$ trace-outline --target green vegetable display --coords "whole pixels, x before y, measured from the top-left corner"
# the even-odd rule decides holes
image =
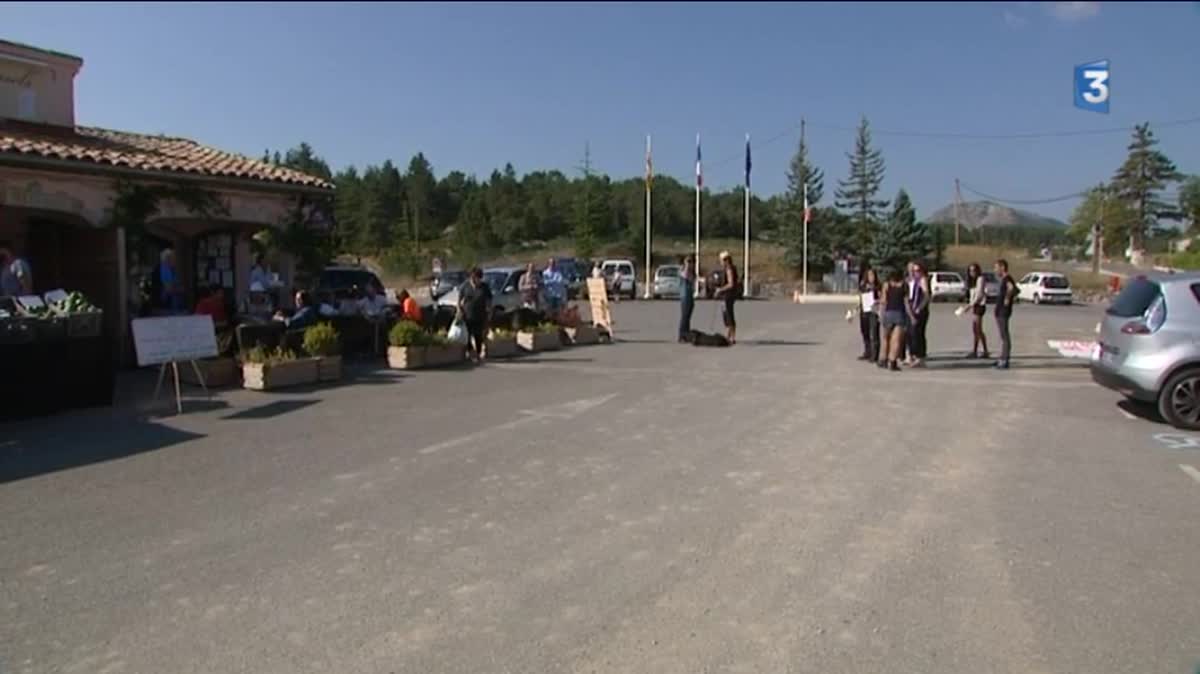
[[[99,308],[94,305],[81,293],[77,291],[72,291],[67,297],[52,303],[49,306],[51,312],[57,315],[68,315],[72,314],[98,312]]]

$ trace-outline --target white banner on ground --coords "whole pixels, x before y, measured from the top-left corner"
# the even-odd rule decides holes
[[[1064,340],[1048,340],[1047,345],[1052,349],[1056,351],[1062,356],[1068,358],[1092,359],[1097,345],[1096,341]]]

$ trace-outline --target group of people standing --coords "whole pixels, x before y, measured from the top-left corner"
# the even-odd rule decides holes
[[[928,355],[927,332],[932,294],[927,271],[922,263],[914,261],[908,265],[906,274],[894,269],[882,283],[872,267],[864,270],[860,284],[859,318],[863,349],[860,361],[875,363],[881,368],[899,372],[902,365],[918,368],[925,366]],[[968,270],[968,304],[957,313],[971,312],[972,325],[972,348],[967,358],[990,358],[982,320],[987,312],[986,280],[978,263],[972,263]],[[1009,369],[1011,356],[1011,337],[1009,325],[1017,292],[1016,284],[1009,274],[1007,260],[1000,259],[995,262],[995,272],[1001,283],[995,307],[995,318],[1002,345],[1000,357],[993,366],[998,369]]]

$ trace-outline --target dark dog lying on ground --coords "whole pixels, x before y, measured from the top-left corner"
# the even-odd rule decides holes
[[[686,340],[695,346],[727,347],[731,345],[724,335],[706,333],[696,330],[692,330]]]

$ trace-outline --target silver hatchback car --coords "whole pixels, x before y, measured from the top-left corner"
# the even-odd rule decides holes
[[[1164,419],[1177,428],[1200,431],[1200,273],[1150,274],[1132,279],[1113,301],[1101,322],[1098,343],[1092,354],[1091,370],[1094,381],[1132,399],[1155,404]]]

